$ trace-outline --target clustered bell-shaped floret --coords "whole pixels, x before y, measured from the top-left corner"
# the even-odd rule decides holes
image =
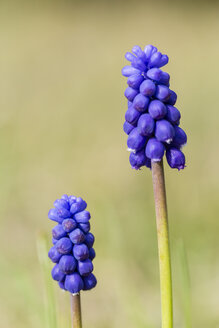
[[[53,279],[57,281],[61,289],[67,290],[71,293],[77,293],[81,290],[89,290],[95,287],[97,282],[95,277],[92,272],[93,270],[93,264],[92,262],[96,255],[93,246],[95,239],[92,233],[90,233],[90,213],[86,210],[87,204],[82,198],[73,196],[63,195],[62,197],[54,202],[54,208],[50,209],[48,216],[50,219],[58,223],[52,230],[52,240],[53,246],[49,251],[48,256],[55,264],[51,272]]]
[[[186,134],[179,126],[181,116],[179,110],[174,106],[178,97],[175,92],[169,88],[170,75],[160,69],[168,63],[168,56],[161,53],[153,45],[147,45],[143,51],[139,46],[133,46],[132,53],[127,52],[125,57],[132,65],[126,66],[122,69],[122,73],[127,79],[128,86],[125,91],[125,95],[128,100],[128,108],[125,114],[125,122],[123,126],[123,130],[128,136],[127,144],[128,149],[131,153],[129,158],[132,168],[139,169],[143,166],[151,167],[151,162],[161,161],[165,153],[169,166],[180,170],[185,167],[185,157],[181,150],[182,146],[186,144],[187,140]]]

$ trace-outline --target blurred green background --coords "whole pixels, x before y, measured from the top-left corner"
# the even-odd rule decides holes
[[[218,138],[219,100],[218,96],[219,56],[219,7],[217,2],[203,2],[129,1],[120,2],[66,1],[41,1],[18,2],[2,1],[0,5],[1,66],[0,73],[1,106],[0,123],[0,190],[1,204],[0,247],[1,251],[0,264],[0,327],[32,328],[45,327],[45,288],[41,265],[38,260],[36,242],[39,233],[44,232],[49,238],[53,224],[47,218],[47,213],[54,200],[65,193],[81,196],[85,199],[92,214],[92,230],[96,237],[96,247],[95,273],[98,279],[97,289],[82,295],[84,327],[94,328],[125,327],[160,328],[160,302],[156,230],[151,178],[151,173],[147,168],[137,172],[130,168],[126,146],[126,135],[121,131],[127,103],[123,94],[126,84],[120,69],[125,65],[124,53],[136,45],[154,44],[171,58],[166,70],[171,74],[171,86],[178,94],[177,107],[181,110],[182,118],[181,125],[187,132],[189,141],[185,149],[187,168],[179,173],[166,166],[166,174],[171,242],[174,294],[174,313],[175,327],[203,327],[214,328],[219,327],[219,260],[218,215],[219,207]],[[50,291],[54,287],[57,303],[57,313],[63,327],[69,327],[69,296],[61,292],[49,277]]]

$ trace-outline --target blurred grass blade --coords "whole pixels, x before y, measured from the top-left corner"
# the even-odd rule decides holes
[[[45,315],[46,327],[49,328],[57,328],[57,317],[56,304],[54,292],[53,282],[51,278],[51,266],[50,262],[48,258],[48,241],[45,235],[46,234],[41,233],[39,234],[38,234],[36,242],[37,242],[37,248],[38,258],[41,266],[43,279],[45,310]]]
[[[181,285],[182,305],[183,309],[184,327],[187,328],[191,328],[192,326],[192,321],[191,323],[192,318],[191,313],[192,313],[191,308],[191,290],[190,279],[188,263],[185,245],[183,241],[184,240],[180,240],[178,244],[178,253],[179,263],[180,275]]]

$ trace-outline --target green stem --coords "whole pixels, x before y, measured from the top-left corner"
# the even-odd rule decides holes
[[[81,310],[80,293],[76,293],[78,294],[71,294],[71,300],[72,318],[72,328],[82,328]]]
[[[159,258],[160,278],[161,298],[162,320],[162,328],[172,328],[173,326],[172,296],[171,265],[170,260],[169,240],[168,233],[168,222],[167,211],[166,196],[164,174],[163,165],[163,161],[152,163],[152,174],[154,194],[156,215],[157,230],[158,244]]]

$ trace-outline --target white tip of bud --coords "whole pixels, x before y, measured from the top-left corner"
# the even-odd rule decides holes
[[[136,150],[129,148],[127,148],[128,153],[129,152],[136,153]]]

